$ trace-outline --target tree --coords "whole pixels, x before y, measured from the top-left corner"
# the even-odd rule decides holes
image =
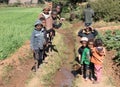
[[[0,3],[3,3],[8,4],[9,2],[9,0],[0,0]]]

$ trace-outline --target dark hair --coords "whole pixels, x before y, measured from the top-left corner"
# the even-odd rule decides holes
[[[94,39],[90,39],[89,38],[88,43],[93,42],[94,44]]]
[[[87,27],[84,29],[89,29],[89,31],[92,31],[92,28],[91,27]]]
[[[57,13],[60,14],[62,13],[62,6],[59,4],[58,3],[55,7],[56,9],[59,5],[60,9],[60,12]]]
[[[89,4],[87,4],[87,8],[91,8],[91,5]]]
[[[56,9],[53,8],[51,15],[52,14],[56,14],[57,15],[58,14],[56,10]]]
[[[41,21],[46,20],[45,17],[41,17],[40,19]]]
[[[96,39],[94,44],[95,44],[96,47],[101,46],[103,46],[103,42],[102,39],[98,38],[100,39]]]
[[[39,24],[35,25],[35,27],[39,26],[37,25]],[[43,27],[43,25],[41,23],[40,25]]]

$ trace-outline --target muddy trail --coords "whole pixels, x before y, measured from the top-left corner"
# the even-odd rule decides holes
[[[0,62],[0,87],[25,87],[25,83],[28,78],[30,71],[31,73],[31,68],[33,65],[33,59],[31,57],[31,53],[29,44],[31,43],[28,41],[26,41],[24,45],[20,48],[12,55],[7,59]]]
[[[54,79],[55,82],[54,83],[51,87],[72,87],[74,78],[74,74],[73,76],[72,71],[73,64],[75,57],[75,42],[74,31],[73,33],[72,29],[79,26],[80,24],[75,24],[78,25],[78,26],[73,25],[72,27],[66,30],[65,29],[63,30],[57,31],[64,36],[64,41],[65,45],[67,48],[66,53],[65,51],[65,55],[68,55],[66,60],[65,61],[63,60],[62,66],[60,68],[56,73]]]
[[[66,30],[62,30],[58,31],[60,33],[64,35],[64,41],[68,49],[65,54],[68,55],[68,59],[65,61],[63,61],[63,65],[61,67],[56,73],[54,79],[54,85],[50,86],[53,87],[83,87],[81,86],[90,87],[119,87],[116,85],[115,84],[119,83],[117,82],[119,81],[115,82],[115,78],[114,80],[111,75],[114,74],[113,69],[112,71],[112,67],[110,67],[112,63],[112,58],[115,54],[115,52],[113,51],[107,51],[106,54],[107,54],[104,64],[103,69],[104,67],[103,72],[103,78],[100,84],[95,85],[94,83],[93,85],[91,80],[90,80],[86,82],[82,76],[81,77],[79,73],[78,73],[79,69],[74,71],[73,67],[74,68],[75,68],[74,65],[78,64],[74,62],[76,62],[75,59],[77,57],[76,52],[77,48],[75,47],[76,43],[79,43],[79,39],[77,37],[76,39],[75,32],[79,27],[79,26],[83,24],[81,23],[75,23],[77,24],[73,24],[73,25],[70,29]],[[108,27],[104,27],[98,28],[96,29],[101,32],[105,32],[107,30],[114,30],[120,28],[120,26],[112,26]],[[77,29],[73,31],[72,29]],[[77,65],[76,68],[78,68]],[[109,63],[108,61],[109,59]],[[109,71],[108,69],[109,67]],[[77,72],[78,74],[76,74]]]

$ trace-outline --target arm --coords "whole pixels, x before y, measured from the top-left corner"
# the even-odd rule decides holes
[[[85,21],[85,9],[82,14],[83,18],[83,21]]]
[[[35,42],[34,35],[35,35],[34,31],[33,31],[30,42],[30,46],[33,51],[34,49],[34,40]]]
[[[92,33],[95,35],[93,36],[97,36],[98,35],[98,31],[94,29],[93,31],[92,29]]]
[[[105,48],[102,48],[104,49],[100,52],[97,51],[97,53],[101,56],[105,56],[106,52],[105,54]]]
[[[79,61],[81,60],[81,56],[80,53],[78,57]]]
[[[88,51],[87,50],[86,55],[87,59],[90,61],[91,56],[90,58],[90,52]]]
[[[38,17],[39,20],[41,17],[45,17],[41,14],[39,14]]]
[[[86,54],[85,56],[86,53],[86,50],[84,49],[82,54],[81,55],[81,59],[80,64],[84,64],[83,63],[85,59]]]
[[[92,17],[94,17],[94,10],[92,10]]]
[[[80,37],[83,37],[83,30],[80,30],[78,33],[79,38]]]
[[[62,25],[62,23],[58,23],[60,24],[53,24],[53,27],[56,29],[60,28]]]

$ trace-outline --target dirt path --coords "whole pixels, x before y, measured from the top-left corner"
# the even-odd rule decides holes
[[[90,87],[115,87],[111,76],[107,74],[109,73],[108,70],[109,66],[106,66],[107,63],[108,65],[107,60],[110,58],[107,58],[111,56],[114,54],[110,53],[108,54],[107,52],[107,55],[104,66],[103,73],[103,77],[101,83],[96,85],[91,83],[93,82],[91,81],[90,80],[86,82],[81,75],[80,77],[76,79],[76,83],[75,81],[76,86],[72,85],[71,82],[75,80],[73,80],[73,75],[69,74],[71,73],[73,64],[69,64],[72,62],[74,62],[73,58],[77,57],[75,55],[75,44],[77,42],[79,42],[79,41],[77,41],[78,39],[79,40],[78,37],[76,41],[75,43],[75,41],[74,38],[75,38],[74,35],[75,37],[74,33],[75,35],[75,30],[74,31],[74,32],[71,29],[73,29],[78,29],[80,25],[80,23],[78,23],[74,25],[70,29],[64,30],[58,32],[62,33],[65,37],[65,41],[64,39],[66,45],[72,50],[69,50],[67,51],[69,56],[68,56],[69,58],[66,63],[65,61],[64,63],[60,70],[56,73],[55,78],[55,82],[54,86],[51,87],[83,87],[81,86]],[[120,27],[120,26],[112,26],[108,27],[98,28],[98,30],[104,32],[102,31],[111,30],[119,29]],[[69,30],[69,34],[67,31]]]
[[[56,73],[54,79],[55,82],[53,83],[55,84],[50,87],[71,87],[72,86],[72,82],[74,78],[73,74],[71,73],[72,69],[72,64],[73,66],[72,62],[74,61],[75,55],[75,43],[73,35],[73,32],[70,30],[73,29],[74,26],[73,25],[70,29],[64,30],[60,31],[62,30],[57,31],[60,33],[64,36],[64,42],[66,47],[67,47],[65,55],[67,55],[67,57],[66,61],[63,61],[63,63],[61,67]]]
[[[102,80],[100,83],[101,84],[92,84],[92,81],[89,80],[87,81],[86,82],[82,76],[78,74],[76,78],[75,77],[74,85],[75,83],[74,87],[84,87],[82,86],[87,87],[119,87],[120,85],[116,83],[118,83],[118,81],[120,81],[119,76],[117,79],[118,79],[117,82],[115,78],[114,79],[113,76],[116,77],[113,75],[115,74],[113,69],[112,66],[113,62],[112,59],[115,54],[115,52],[111,51],[106,53],[107,55],[105,58],[103,69]],[[113,31],[117,29],[120,29],[120,26],[108,26],[108,27],[94,28],[101,32],[105,32],[107,30],[113,30]],[[80,39],[76,39],[78,40]],[[78,42],[80,41],[76,41]]]
[[[17,51],[7,59],[0,62],[0,70],[1,68],[0,73],[0,87],[25,87],[25,83],[31,70],[31,68],[33,64],[33,60],[34,59],[30,58],[31,53],[30,50],[29,41],[27,41],[22,47],[17,50],[19,51]]]
[[[113,82],[113,78],[111,77],[111,74],[112,72],[111,71],[112,71],[112,67],[109,66],[111,62],[110,61],[108,62],[108,59],[111,59],[110,57],[112,57],[114,55],[114,52],[111,51],[111,52],[107,52],[107,55],[105,61],[104,61],[104,66],[103,66],[103,75],[102,75],[102,79],[101,82],[99,84],[92,84],[92,81],[90,81],[90,80],[86,81],[83,78],[82,76],[78,75],[78,78],[75,79],[77,81],[75,81],[75,86],[74,87],[81,87],[84,86],[84,87],[117,87],[117,86],[115,86],[115,83]],[[118,87],[119,87],[119,86]]]
[[[112,68],[109,69],[110,66],[113,66],[107,63],[107,62],[110,58],[109,57],[113,55],[112,53],[108,53],[105,61],[106,64],[104,65],[105,67],[103,70],[103,75],[102,82],[99,84],[93,85],[91,81],[87,81],[87,83],[79,74],[77,78],[74,78],[73,74],[71,73],[72,69],[72,67],[74,64],[74,58],[76,57],[75,52],[77,50],[75,47],[76,41],[78,45],[79,39],[77,38],[76,40],[76,31],[78,31],[80,25],[82,25],[79,23],[75,23],[77,24],[73,24],[73,26],[69,29],[62,29],[57,31],[64,36],[64,43],[66,44],[65,46],[67,47],[66,52],[63,53],[67,56],[67,60],[63,61],[61,68],[56,72],[54,79],[54,84],[51,84],[53,85],[48,87],[52,87],[88,87],[115,87],[114,85],[114,81],[113,83],[112,78],[109,73],[109,71],[110,73]],[[31,72],[31,68],[33,65],[33,61],[30,50],[29,41],[27,41],[22,47],[9,58],[3,61],[0,61],[0,87],[39,87],[44,87],[44,86],[40,84],[39,80],[41,72],[44,72],[44,69],[39,69],[37,73],[35,73]],[[120,28],[120,26],[109,26],[111,27],[107,27],[99,28],[97,29],[103,31],[108,29],[113,30],[111,29],[116,29]],[[34,75],[34,78],[27,84],[28,83],[27,82],[32,74],[31,73],[35,74]],[[11,68],[12,69],[4,72],[4,67],[8,67],[9,69],[9,65]],[[73,81],[75,82],[74,86],[71,85],[73,85]],[[4,76],[3,77],[3,72],[6,75]],[[7,79],[4,79],[5,78]]]

